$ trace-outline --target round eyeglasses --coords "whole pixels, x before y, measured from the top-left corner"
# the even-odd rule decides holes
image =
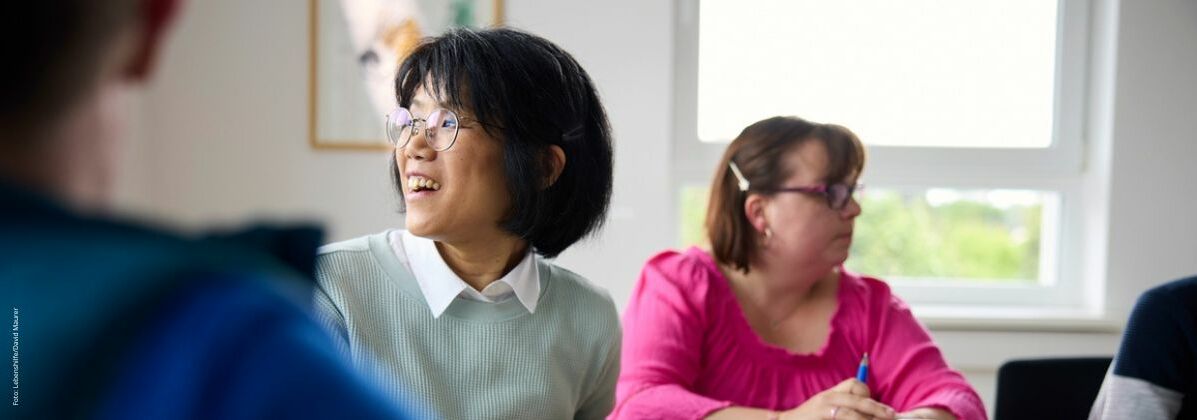
[[[425,141],[431,148],[437,151],[445,151],[452,147],[456,140],[460,126],[458,117],[454,112],[442,108],[434,110],[424,118],[416,118],[409,109],[399,107],[387,115],[386,130],[388,141],[397,148],[402,148],[408,145],[413,137],[419,133],[422,125],[425,135]]]

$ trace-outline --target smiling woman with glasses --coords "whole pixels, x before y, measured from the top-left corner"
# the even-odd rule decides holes
[[[925,330],[883,281],[844,270],[856,218],[863,211],[854,196],[865,161],[865,150],[859,139],[845,127],[810,122],[794,117],[774,117],[750,125],[729,145],[716,170],[705,224],[712,248],[662,252],[648,261],[625,312],[622,367],[613,419],[893,419],[897,417],[936,419],[984,419],[986,413],[978,396],[960,374],[950,369]]]
[[[612,190],[612,148],[607,116],[589,76],[569,54],[543,38],[510,29],[460,30],[426,41],[403,62],[395,80],[397,107],[385,120],[387,137],[395,147],[389,167],[406,221],[403,227],[326,246],[320,254],[315,301],[321,318],[358,365],[374,373],[396,397],[412,398],[449,419],[602,419],[611,411],[618,372],[620,332],[616,308],[606,292],[587,280],[548,261],[602,225]]]

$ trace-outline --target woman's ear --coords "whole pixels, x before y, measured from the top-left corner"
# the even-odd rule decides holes
[[[157,57],[164,42],[166,31],[172,26],[181,6],[182,0],[144,0],[140,2],[141,10],[139,14],[140,20],[136,49],[127,64],[125,75],[128,79],[142,82],[149,79],[153,72]]]
[[[763,234],[769,226],[766,214],[766,208],[769,201],[768,197],[758,194],[749,194],[744,203],[744,209],[745,215],[751,224],[758,233]]]
[[[555,183],[563,171],[566,164],[566,157],[562,148],[557,145],[550,145],[546,155],[546,176],[543,181],[542,188],[548,188]]]

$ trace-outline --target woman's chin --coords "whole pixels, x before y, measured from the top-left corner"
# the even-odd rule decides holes
[[[429,220],[419,216],[421,215],[409,212],[406,216],[405,221],[405,229],[413,235],[426,238],[436,235],[436,230],[434,224]]]
[[[849,253],[846,249],[841,252],[834,252],[828,255],[828,262],[830,262],[832,266],[837,266],[841,265],[846,262],[849,256]]]

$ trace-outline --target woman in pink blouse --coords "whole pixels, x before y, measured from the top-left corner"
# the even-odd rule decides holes
[[[729,146],[722,159],[712,185],[706,225],[712,250],[666,251],[648,260],[625,314],[622,364],[613,419],[985,419],[986,415],[978,395],[960,374],[949,368],[928,333],[883,281],[843,270],[842,264],[848,256],[855,219],[862,211],[853,194],[864,165],[864,149],[858,138],[844,127],[813,123],[794,117],[775,117],[750,125]],[[866,384],[854,379],[858,364],[867,352],[871,370]]]

